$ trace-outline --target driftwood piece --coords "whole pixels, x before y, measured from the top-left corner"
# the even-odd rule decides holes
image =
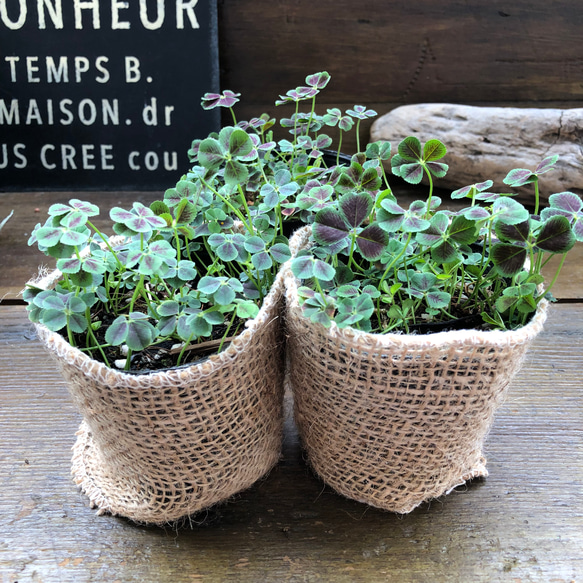
[[[424,103],[399,107],[378,119],[371,128],[371,140],[390,140],[394,146],[403,138],[410,135],[417,136],[422,142],[434,137],[440,140],[449,148],[445,161],[449,166],[448,174],[437,182],[439,186],[454,189],[489,179],[495,182],[492,192],[508,192],[509,188],[501,182],[511,169],[520,167],[534,170],[543,157],[557,153],[560,157],[555,169],[540,178],[541,195],[545,200],[551,193],[569,190],[583,193],[583,109],[554,109],[468,106],[464,105]],[[533,199],[533,186],[521,188],[519,199],[528,202]]]

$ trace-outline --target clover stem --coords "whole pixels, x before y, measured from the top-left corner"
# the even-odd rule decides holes
[[[535,193],[535,203],[534,214],[538,216],[540,198],[539,189],[538,178],[537,176],[534,183]]]
[[[402,257],[405,253],[407,249],[412,237],[411,231],[408,235],[407,240],[403,248],[399,254],[395,257],[393,259],[386,268],[378,284],[377,288],[380,293],[382,284],[388,275],[389,271],[393,268]],[[377,299],[377,312],[380,313],[380,295]]]
[[[187,347],[191,344],[191,341],[194,335],[194,333],[192,333],[189,337],[184,343],[183,347],[177,358],[176,366],[180,366],[183,357]]]
[[[342,142],[343,133],[342,129],[339,129],[339,141],[338,145],[337,154],[336,165],[339,165],[339,160]]]
[[[174,229],[174,233],[175,237],[177,254],[177,261],[179,262],[181,259],[181,248],[179,236],[178,231],[177,229]]]
[[[94,333],[93,329],[91,325],[91,319],[90,308],[88,307],[85,314],[88,322],[88,331],[89,335],[95,346],[99,351],[106,366],[110,367],[108,360],[101,346],[97,340]]]
[[[293,175],[293,170],[295,158],[295,154],[297,142],[297,120],[299,113],[299,101],[296,101],[295,113],[294,118],[294,125],[293,134],[294,138],[293,143],[293,150],[291,154],[291,164],[290,169]]]
[[[403,248],[399,254],[395,257],[393,259],[390,264],[386,268],[380,281],[378,287],[379,291],[382,284],[388,275],[389,272],[392,268],[402,257],[405,253],[407,249],[412,237],[412,233],[408,233],[408,237],[406,242]]]
[[[69,343],[71,346],[75,346],[74,338],[70,326],[70,316],[68,313],[66,316],[66,324],[68,339]]]
[[[263,297],[262,288],[260,287],[258,279],[256,282],[251,272],[243,265],[243,269],[246,274],[251,282],[254,284],[258,291],[260,295],[260,298],[262,301]]]
[[[104,243],[115,259],[119,268],[123,270],[124,266],[118,258],[117,255],[104,235],[88,220],[87,223],[103,241]]]
[[[306,135],[309,133],[311,124],[313,120],[313,118],[315,111],[316,96],[315,94],[312,98],[312,106],[310,114],[310,118],[309,118],[306,130]]]
[[[387,188],[387,189],[391,191],[391,195],[392,193],[389,182],[388,181],[387,174],[383,163],[381,159],[379,157],[380,166],[384,181]]]
[[[142,292],[145,276],[141,274],[139,282],[136,287],[130,303],[129,309],[129,313],[133,312],[133,308],[136,301],[139,296]]]
[[[233,315],[223,336],[217,351],[219,353],[222,351],[223,345],[226,339],[229,335],[230,330],[234,322],[236,315],[236,310],[233,310]]]
[[[254,228],[253,225],[252,218],[247,202],[245,195],[242,188],[240,184],[238,184],[238,188],[248,219],[249,219],[249,223],[248,228],[250,228],[250,233],[255,234]]]
[[[211,186],[202,179],[201,181],[205,186],[225,203],[236,215],[245,225],[248,229],[249,228],[242,213],[227,199],[221,195],[218,191]]]
[[[318,291],[322,297],[323,300],[325,298],[325,294],[323,290],[317,277],[315,277],[314,280]]]
[[[560,263],[549,286],[546,289],[544,294],[537,297],[536,302],[537,305],[544,296],[550,292],[556,282],[558,278],[566,258],[567,253],[563,253],[561,258]]]
[[[459,291],[457,303],[461,303],[462,295],[465,285],[465,275],[466,277],[465,267],[463,263],[462,262],[461,271],[462,271],[461,278],[461,282],[459,285]],[[454,292],[455,292],[455,279],[457,278],[453,278],[454,280],[452,283],[452,292]],[[452,300],[453,298],[453,293],[452,294]]]
[[[350,267],[353,262],[355,266],[357,264],[356,263],[353,258],[354,251],[356,242],[356,234],[354,231],[352,232],[351,243],[348,265]]]
[[[283,223],[283,218],[280,204],[278,204],[276,208],[277,215],[280,229],[279,229],[282,236],[284,234]],[[277,231],[276,229],[274,236],[274,241],[276,236]]]
[[[359,118],[356,123],[356,136],[357,152],[360,153],[360,142],[359,129],[361,120]]]
[[[429,186],[429,192],[427,200],[427,205],[426,214],[425,218],[428,220],[430,216],[431,205],[431,201],[433,192],[433,182],[430,171],[429,171],[425,165],[424,164],[424,169],[428,178]]]
[[[233,121],[233,125],[237,126],[237,120],[234,111],[232,107],[229,107]]]
[[[130,369],[131,363],[132,351],[128,346],[128,352],[125,365],[124,368],[126,371]]]

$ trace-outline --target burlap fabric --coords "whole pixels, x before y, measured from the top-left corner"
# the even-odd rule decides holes
[[[488,475],[482,450],[483,442],[492,424],[494,412],[503,401],[509,382],[522,364],[528,345],[541,330],[546,316],[547,304],[544,300],[531,322],[520,330],[510,332],[463,330],[425,335],[373,334],[338,328],[334,323],[329,330],[302,316],[297,297],[297,281],[288,266],[285,273],[288,382],[293,390],[295,418],[303,445],[314,471],[340,494],[370,505],[399,513],[408,513],[422,502],[449,492],[471,478]],[[292,243],[296,249],[306,245],[310,228],[297,232]]]
[[[163,524],[211,506],[249,487],[268,472],[277,462],[280,454],[283,428],[283,344],[281,320],[283,282],[281,273],[256,318],[247,322],[246,329],[222,352],[197,365],[146,374],[131,375],[108,368],[70,345],[64,338],[41,325],[36,325],[39,338],[56,361],[67,383],[68,389],[83,418],[73,450],[72,472],[76,482],[100,514],[106,512],[127,517],[137,522]],[[50,287],[61,274],[54,272],[34,285]]]

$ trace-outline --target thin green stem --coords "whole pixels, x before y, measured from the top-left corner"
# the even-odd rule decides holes
[[[88,334],[94,344],[94,346],[91,350],[94,348],[97,348],[101,354],[103,360],[106,366],[110,367],[110,365],[101,345],[100,345],[95,336],[93,329],[91,325],[91,319],[90,308],[87,308],[85,313],[88,323]]]
[[[246,223],[244,215],[226,198],[221,195],[218,191],[201,179],[201,180],[205,185],[210,190],[228,206],[245,225],[248,229],[252,230],[253,229],[252,225],[250,226]]]
[[[337,154],[336,164],[339,165],[339,159],[341,148],[342,142],[343,132],[340,128],[339,131],[339,141],[338,145]]]
[[[433,182],[431,174],[431,173],[424,165],[424,169],[428,178],[429,186],[429,192],[427,200],[427,205],[426,214],[425,218],[428,220],[430,216],[431,206],[431,202],[433,191]]]
[[[87,225],[89,225],[100,238],[101,238],[108,249],[111,252],[115,259],[119,268],[123,271],[125,268],[124,266],[118,258],[117,255],[111,246],[109,242],[105,236],[89,221],[87,221]]]
[[[129,308],[129,313],[133,312],[133,308],[135,303],[142,292],[143,287],[145,279],[145,275],[141,274],[140,279],[134,291],[134,293],[131,300]]]
[[[128,352],[125,365],[124,368],[126,371],[130,369],[131,364],[132,350],[128,348]]]
[[[233,315],[223,336],[220,344],[217,351],[219,353],[221,352],[225,341],[228,336],[235,319],[236,315],[236,310],[233,310]]]
[[[237,124],[237,120],[234,111],[232,107],[229,107],[233,121],[233,125],[236,126]]]
[[[380,292],[380,287],[388,275],[389,272],[392,268],[403,256],[405,254],[412,237],[412,233],[408,233],[408,236],[404,246],[400,253],[395,257],[393,259],[389,264],[385,270],[377,288],[378,288]]]
[[[557,281],[567,255],[567,253],[563,253],[561,258],[560,263],[549,286],[546,289],[544,294],[540,296],[536,299],[536,303],[538,304],[544,296],[549,293]]]
[[[251,233],[253,234],[255,233],[253,225],[252,218],[249,207],[248,206],[246,198],[242,188],[240,184],[238,184],[238,188],[243,205],[245,209],[245,211],[249,220],[249,222],[248,229],[249,227]]]
[[[184,343],[182,349],[177,358],[176,366],[180,366],[181,363],[187,347],[189,346],[194,335],[194,333],[189,336],[189,337]]]
[[[69,343],[71,346],[75,346],[75,343],[72,331],[69,323],[70,319],[69,313],[68,315],[67,313],[66,320],[66,324],[68,339]]]

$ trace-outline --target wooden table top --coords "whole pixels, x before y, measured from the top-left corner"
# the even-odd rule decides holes
[[[25,244],[33,225],[43,219],[49,204],[70,198],[58,193],[29,193],[21,197],[0,195],[0,220],[15,207],[15,215],[0,233],[0,291],[9,301],[0,302],[0,583],[41,582],[45,583],[128,582],[164,583],[219,582],[288,582],[507,583],[583,583],[583,401],[581,397],[583,354],[583,263],[574,258],[556,295],[563,300],[553,305],[543,333],[536,339],[497,416],[485,448],[490,476],[470,483],[403,516],[377,510],[339,496],[312,474],[304,459],[291,416],[288,396],[284,446],[280,463],[265,479],[226,503],[174,529],[137,526],[123,519],[96,515],[70,478],[70,452],[80,420],[54,363],[42,350],[16,294],[44,258]],[[127,193],[98,193],[79,197],[113,206],[137,198]],[[142,195],[144,202],[158,197],[151,193]]]

